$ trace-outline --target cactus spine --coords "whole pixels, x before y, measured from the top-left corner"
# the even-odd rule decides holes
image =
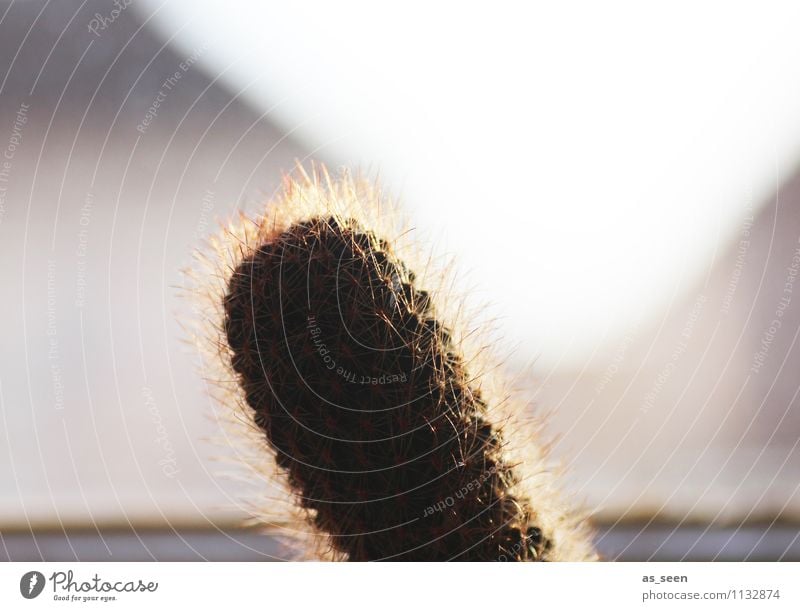
[[[506,395],[493,396],[487,379],[497,375],[480,371],[477,349],[470,352],[456,318],[448,315],[437,290],[429,291],[402,254],[395,217],[374,185],[345,176],[333,181],[324,169],[287,181],[283,193],[259,220],[245,221],[221,243],[229,258],[217,340],[239,386],[247,414],[274,454],[276,462],[299,506],[334,558],[354,560],[582,560],[596,557],[580,516],[562,505],[542,448],[519,418],[525,407]],[[533,456],[522,459],[519,449]]]

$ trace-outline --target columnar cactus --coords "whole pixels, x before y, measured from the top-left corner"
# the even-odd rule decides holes
[[[324,170],[287,181],[284,191],[259,219],[245,222],[222,243],[229,257],[218,338],[240,390],[247,416],[261,432],[308,523],[327,544],[333,558],[353,560],[579,560],[595,558],[583,520],[559,501],[542,446],[519,417],[526,409],[511,396],[492,396],[491,373],[479,370],[478,350],[470,350],[455,316],[448,319],[439,290],[428,291],[399,251],[403,250],[391,212],[376,187],[344,177],[334,182]]]

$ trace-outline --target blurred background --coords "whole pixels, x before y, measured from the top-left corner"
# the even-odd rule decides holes
[[[236,452],[211,441],[219,432],[211,400],[180,322],[193,315],[179,291],[194,248],[237,209],[256,213],[298,159],[378,173],[437,254],[454,256],[465,287],[497,322],[497,341],[512,373],[522,372],[535,409],[549,415],[555,456],[568,467],[564,485],[594,516],[598,547],[609,560],[800,560],[800,280],[800,39],[795,35],[800,9],[792,3],[713,4],[644,8],[638,3],[575,3],[441,7],[410,3],[388,8],[365,3],[145,0],[19,0],[0,2],[0,226],[3,337],[0,364],[0,558],[14,560],[268,560],[285,556],[275,537],[244,528],[243,484],[224,476],[225,458]]]

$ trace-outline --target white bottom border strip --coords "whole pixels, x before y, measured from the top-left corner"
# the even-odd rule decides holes
[[[458,563],[444,564],[383,563],[369,564],[325,563],[12,563],[0,564],[0,609],[179,609],[183,605],[200,605],[203,610],[223,605],[238,609],[358,610],[363,609],[449,609],[463,603],[469,609],[624,609],[800,609],[800,563],[536,563],[522,564]]]

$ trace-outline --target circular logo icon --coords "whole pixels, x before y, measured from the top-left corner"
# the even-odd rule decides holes
[[[45,578],[43,574],[37,571],[30,571],[23,575],[20,581],[20,591],[22,596],[27,599],[32,599],[37,597],[42,591],[45,585]]]

